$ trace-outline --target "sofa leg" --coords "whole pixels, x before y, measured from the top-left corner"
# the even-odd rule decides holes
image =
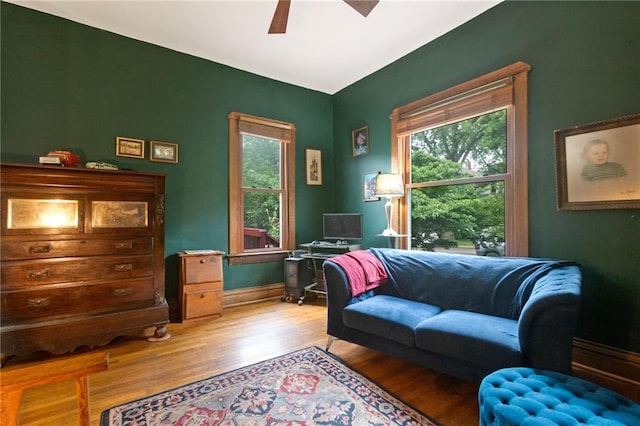
[[[337,339],[333,336],[328,336],[328,338],[325,350],[327,352],[329,352],[330,347],[335,339]]]

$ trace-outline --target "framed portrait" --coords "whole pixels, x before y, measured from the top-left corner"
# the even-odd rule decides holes
[[[306,181],[307,185],[322,185],[322,171],[321,150],[313,149],[305,149],[306,169]]]
[[[554,131],[556,158],[557,202],[558,210],[582,210],[640,208],[640,113],[609,120]]]
[[[352,153],[354,157],[365,155],[369,153],[369,134],[368,127],[366,126],[352,131]]]
[[[165,142],[154,141],[150,141],[150,155],[149,160],[155,162],[171,163],[175,164],[178,163],[178,150],[179,148],[177,143]]]
[[[377,201],[381,198],[376,196],[375,195],[376,179],[380,172],[376,171],[372,172],[363,173],[363,201],[366,202],[373,201]]]
[[[116,156],[144,159],[145,157],[144,145],[145,141],[140,139],[136,139],[124,137],[116,137]]]

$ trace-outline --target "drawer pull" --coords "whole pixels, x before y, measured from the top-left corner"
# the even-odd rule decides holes
[[[133,264],[129,263],[120,263],[122,264],[118,264],[114,265],[114,269],[116,272],[131,271],[133,268]]]
[[[117,288],[113,290],[113,295],[116,296],[128,296],[132,294],[133,294],[133,288],[129,287],[127,288]]]
[[[31,246],[29,249],[29,253],[36,254],[44,253],[48,253],[50,250],[50,246],[48,245],[44,246]]]
[[[115,244],[115,248],[118,249],[129,249],[133,248],[133,242],[131,241],[116,241]]]
[[[43,270],[39,271],[29,271],[28,274],[28,278],[31,279],[42,279],[49,278],[50,276],[50,271],[48,270]]]
[[[200,260],[201,265],[202,264],[209,263],[215,263],[217,259],[215,258],[204,258]]]
[[[49,306],[50,302],[50,301],[49,297],[45,297],[41,298],[32,298],[27,300],[27,305],[32,308],[43,307]]]

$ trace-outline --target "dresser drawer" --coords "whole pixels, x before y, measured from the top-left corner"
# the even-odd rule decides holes
[[[202,256],[184,257],[183,259],[184,265],[183,266],[184,282],[189,284],[196,283],[209,282],[222,280],[222,257],[218,255],[213,255],[211,256]]]
[[[3,291],[1,298],[1,320],[3,325],[8,325],[19,321],[32,320],[78,314],[86,315],[95,312],[116,311],[126,309],[132,306],[152,306],[154,302],[153,282],[151,278],[144,279],[126,280],[88,285],[60,286],[52,286],[47,288],[16,291]],[[100,323],[94,325],[100,328]]]
[[[141,237],[137,238],[99,239],[54,240],[28,241],[1,241],[1,260],[14,260],[48,258],[65,257],[71,256],[122,255],[151,254],[153,246],[153,237]]]
[[[206,290],[190,291],[184,293],[183,308],[183,316],[185,320],[202,317],[221,314],[223,306],[223,294],[222,290],[204,289]]]
[[[151,255],[142,256],[111,256],[95,258],[87,257],[82,257],[59,259],[50,259],[35,261],[15,261],[2,263],[1,278],[1,287],[3,291],[59,283],[79,281],[85,282],[95,280],[115,280],[151,276],[153,272],[153,259]]]

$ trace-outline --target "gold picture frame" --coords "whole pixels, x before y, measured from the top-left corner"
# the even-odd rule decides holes
[[[179,147],[177,143],[167,142],[154,141],[150,141],[150,150],[149,159],[153,162],[157,162],[177,164],[179,156]]]
[[[322,185],[322,169],[321,150],[315,149],[305,149],[306,167],[306,181],[307,185]]]
[[[116,156],[143,159],[145,159],[144,140],[125,137],[116,137]]]
[[[369,131],[368,126],[365,126],[352,131],[352,153],[353,157],[355,157],[369,154]]]
[[[592,123],[554,131],[556,158],[557,204],[558,210],[635,209],[640,208],[640,114],[634,114],[609,120]]]

